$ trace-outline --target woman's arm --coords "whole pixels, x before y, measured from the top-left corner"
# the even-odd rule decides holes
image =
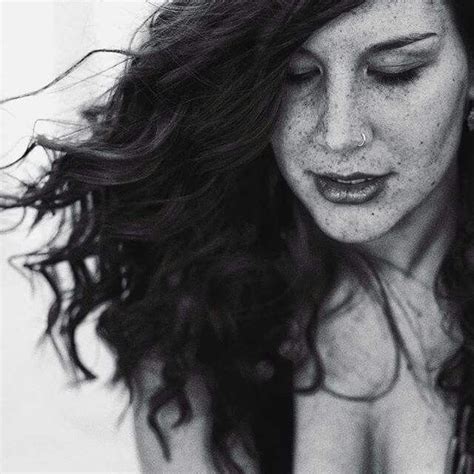
[[[139,373],[137,395],[133,404],[134,413],[135,437],[142,473],[165,473],[170,474],[197,473],[201,474],[215,473],[206,445],[210,426],[208,409],[209,401],[202,382],[195,378],[189,381],[187,385],[187,391],[194,415],[191,421],[176,428],[171,426],[178,416],[178,411],[173,405],[162,408],[158,416],[158,420],[163,428],[171,450],[171,461],[169,462],[165,459],[160,445],[155,434],[149,426],[147,421],[148,411],[148,399],[156,388],[160,386],[160,367],[158,363],[147,363]]]
[[[193,416],[190,422],[173,429],[172,425],[178,416],[178,410],[173,406],[167,406],[161,409],[158,415],[158,420],[164,429],[171,453],[171,462],[165,459],[160,445],[153,431],[148,425],[147,419],[148,413],[148,399],[161,384],[161,370],[159,362],[147,362],[142,364],[137,380],[137,390],[135,399],[133,403],[135,432],[135,437],[141,471],[148,474],[154,473],[177,474],[213,474],[217,472],[212,462],[208,448],[211,426],[210,397],[202,380],[198,376],[191,377],[186,386],[186,391],[192,408]],[[257,463],[248,456],[239,444],[235,444],[232,449],[232,456],[238,463],[245,474],[257,474],[259,471]]]

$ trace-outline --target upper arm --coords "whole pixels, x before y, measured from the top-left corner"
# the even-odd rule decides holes
[[[170,427],[178,417],[178,411],[174,404],[162,408],[157,416],[160,426],[163,426],[171,454],[170,463],[165,459],[160,445],[153,431],[148,425],[148,399],[160,385],[160,370],[158,362],[144,363],[137,378],[138,384],[135,398],[133,402],[135,433],[135,439],[142,473],[191,474],[216,474],[208,448],[211,425],[210,397],[202,380],[197,377],[191,377],[186,386],[186,391],[193,413],[192,419],[187,423],[175,428]],[[258,463],[247,454],[238,440],[234,440],[230,454],[246,474],[255,474],[259,472]]]
[[[140,373],[137,392],[133,403],[135,434],[136,445],[142,472],[147,473],[165,473],[174,474],[191,473],[208,474],[215,472],[210,457],[207,452],[207,444],[209,426],[208,407],[208,398],[204,391],[203,384],[193,379],[186,385],[186,391],[190,401],[193,412],[193,417],[190,422],[175,428],[171,426],[178,416],[178,411],[174,404],[162,408],[157,417],[159,423],[163,428],[171,453],[171,458],[169,462],[165,459],[160,445],[155,434],[149,426],[147,419],[149,410],[147,401],[156,388],[160,386],[159,375],[159,367],[155,364],[147,364]]]

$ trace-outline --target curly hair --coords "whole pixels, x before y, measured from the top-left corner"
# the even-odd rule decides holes
[[[36,253],[29,255],[24,266],[44,277],[54,292],[45,335],[63,341],[72,364],[88,379],[96,377],[81,360],[76,342],[76,330],[95,310],[100,312],[96,331],[114,351],[116,362],[114,382],[124,381],[133,397],[140,365],[149,358],[161,361],[161,383],[149,400],[149,421],[168,460],[171,455],[166,437],[155,416],[164,406],[175,403],[181,413],[177,425],[190,421],[193,412],[184,386],[194,372],[202,375],[211,398],[211,457],[219,472],[243,472],[229,448],[233,435],[243,440],[249,455],[256,456],[250,429],[254,391],[267,381],[262,361],[272,368],[282,356],[298,367],[310,360],[316,367],[313,383],[299,391],[312,393],[321,386],[324,375],[314,338],[321,303],[336,283],[342,250],[316,228],[312,219],[287,186],[276,165],[269,138],[278,116],[289,57],[316,29],[345,12],[363,4],[365,0],[243,0],[236,2],[173,1],[161,5],[149,20],[147,40],[128,54],[127,66],[104,101],[83,111],[90,133],[84,140],[35,138],[22,159],[37,145],[51,153],[51,166],[34,182],[26,183],[18,196],[4,196],[0,208],[34,209],[36,226],[50,214],[62,215],[56,237]],[[474,418],[466,425],[465,408],[474,405],[474,260],[474,200],[471,138],[465,130],[460,157],[462,211],[455,241],[445,259],[438,279],[460,304],[464,345],[439,375],[439,385],[460,395],[458,427],[468,434],[468,450],[474,453]],[[467,45],[474,15],[470,0],[450,2]],[[73,279],[72,289],[66,287],[57,269],[65,264]]]

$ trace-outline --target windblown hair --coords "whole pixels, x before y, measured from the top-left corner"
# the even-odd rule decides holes
[[[57,238],[28,258],[26,266],[46,279],[55,294],[48,316],[46,335],[63,341],[73,364],[89,380],[95,376],[82,362],[76,346],[76,330],[95,311],[100,311],[97,332],[116,353],[115,381],[124,381],[133,396],[141,364],[148,359],[160,360],[162,384],[149,400],[149,421],[167,458],[171,457],[165,435],[154,417],[165,405],[176,404],[181,414],[178,425],[193,417],[184,385],[193,374],[201,374],[211,397],[211,454],[215,468],[222,472],[243,472],[229,450],[232,437],[239,436],[251,456],[255,454],[249,428],[249,409],[255,388],[266,381],[261,361],[271,365],[283,354],[297,366],[311,360],[316,368],[313,384],[300,390],[313,392],[320,387],[325,373],[315,346],[314,335],[321,303],[335,284],[340,250],[316,228],[309,215],[287,186],[277,168],[270,144],[270,135],[278,115],[290,55],[320,26],[361,4],[364,0],[248,0],[221,2],[181,1],[165,2],[149,20],[147,40],[129,54],[128,64],[105,101],[82,112],[91,133],[85,140],[52,140],[38,135],[25,155],[38,145],[52,154],[51,168],[16,196],[6,196],[2,208],[30,208],[36,211],[35,226],[51,214],[63,214]],[[462,208],[457,237],[443,265],[440,279],[460,304],[465,344],[440,377],[440,385],[460,396],[458,431],[466,421],[464,407],[474,405],[474,197],[472,160],[466,159],[472,149],[466,129],[460,154]],[[473,23],[471,0],[451,2],[466,40]],[[66,263],[74,280],[72,290],[66,289],[57,269]],[[474,453],[474,418],[467,428],[470,450]]]

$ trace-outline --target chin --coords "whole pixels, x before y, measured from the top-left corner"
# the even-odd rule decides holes
[[[349,244],[359,244],[366,243],[377,240],[387,234],[396,224],[396,220],[387,219],[387,215],[383,220],[378,216],[370,214],[365,216],[345,216],[341,212],[338,217],[337,212],[330,215],[322,216],[317,216],[313,215],[316,224],[322,232],[332,239],[339,242]]]

